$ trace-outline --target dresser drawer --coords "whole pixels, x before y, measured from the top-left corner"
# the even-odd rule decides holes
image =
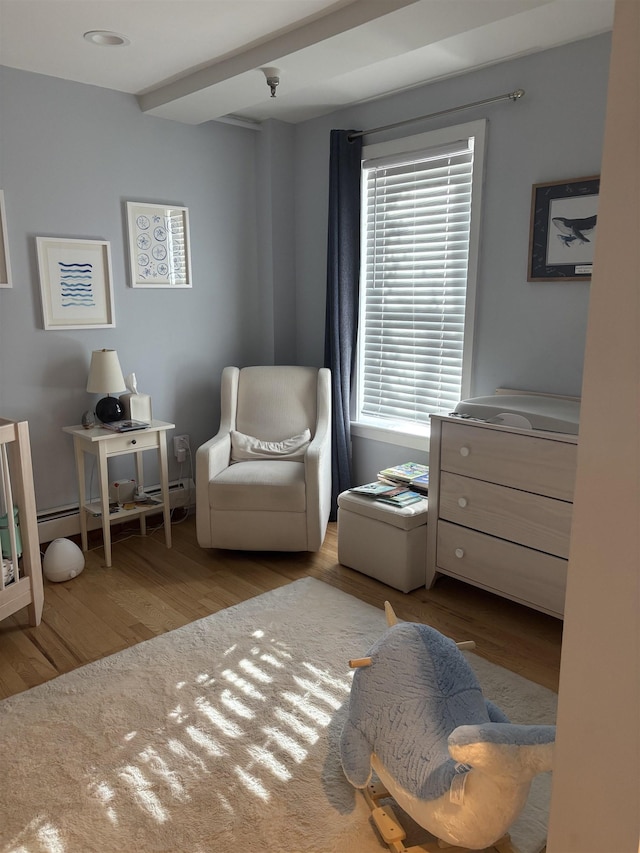
[[[437,529],[437,570],[488,590],[558,616],[563,614],[568,561],[453,524],[440,520]]]
[[[106,445],[106,451],[108,456],[117,455],[121,453],[130,453],[135,451],[158,447],[159,443],[157,431],[149,432],[142,430],[136,430],[125,434],[117,435],[110,439]]]
[[[442,472],[440,483],[440,518],[564,558],[568,558],[572,510],[572,504],[567,502],[494,484],[455,474]]]
[[[455,423],[442,423],[442,432],[440,462],[440,469],[568,501],[573,500],[577,452],[577,444],[559,440],[536,437],[530,433],[524,434]]]

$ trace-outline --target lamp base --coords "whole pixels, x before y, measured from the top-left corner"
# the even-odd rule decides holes
[[[117,397],[108,396],[103,398],[96,404],[95,413],[101,422],[109,422],[121,420],[124,416],[124,411]]]

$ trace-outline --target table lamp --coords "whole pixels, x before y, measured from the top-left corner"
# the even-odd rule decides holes
[[[97,402],[95,409],[96,415],[101,422],[108,422],[122,420],[124,413],[122,407],[117,397],[108,396],[112,393],[122,392],[126,388],[116,350],[103,349],[92,352],[90,367],[87,385],[87,391],[93,393],[103,393],[108,395]]]

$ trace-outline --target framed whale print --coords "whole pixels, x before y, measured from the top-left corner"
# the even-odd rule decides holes
[[[529,247],[528,281],[568,281],[591,280],[597,225],[600,176],[591,176],[566,181],[537,184],[532,187],[530,240]]]
[[[127,202],[127,211],[129,242],[130,282],[132,287],[145,288],[160,288],[183,289],[192,287],[189,232],[189,214],[187,208],[171,205],[151,204],[140,202]]]

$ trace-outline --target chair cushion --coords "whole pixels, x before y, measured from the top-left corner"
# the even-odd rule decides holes
[[[212,510],[271,511],[306,512],[306,504],[304,462],[284,461],[270,459],[238,462],[225,469],[209,482],[209,503]]]
[[[314,435],[317,426],[318,368],[291,366],[255,366],[240,369],[237,381],[237,398],[234,428],[244,434],[270,440],[278,441],[301,433],[308,427]]]
[[[302,433],[280,441],[266,441],[245,434],[235,430],[231,430],[231,461],[235,462],[248,460],[269,459],[277,458],[281,460],[302,461],[306,450],[311,440],[311,434],[309,429],[305,429]]]

